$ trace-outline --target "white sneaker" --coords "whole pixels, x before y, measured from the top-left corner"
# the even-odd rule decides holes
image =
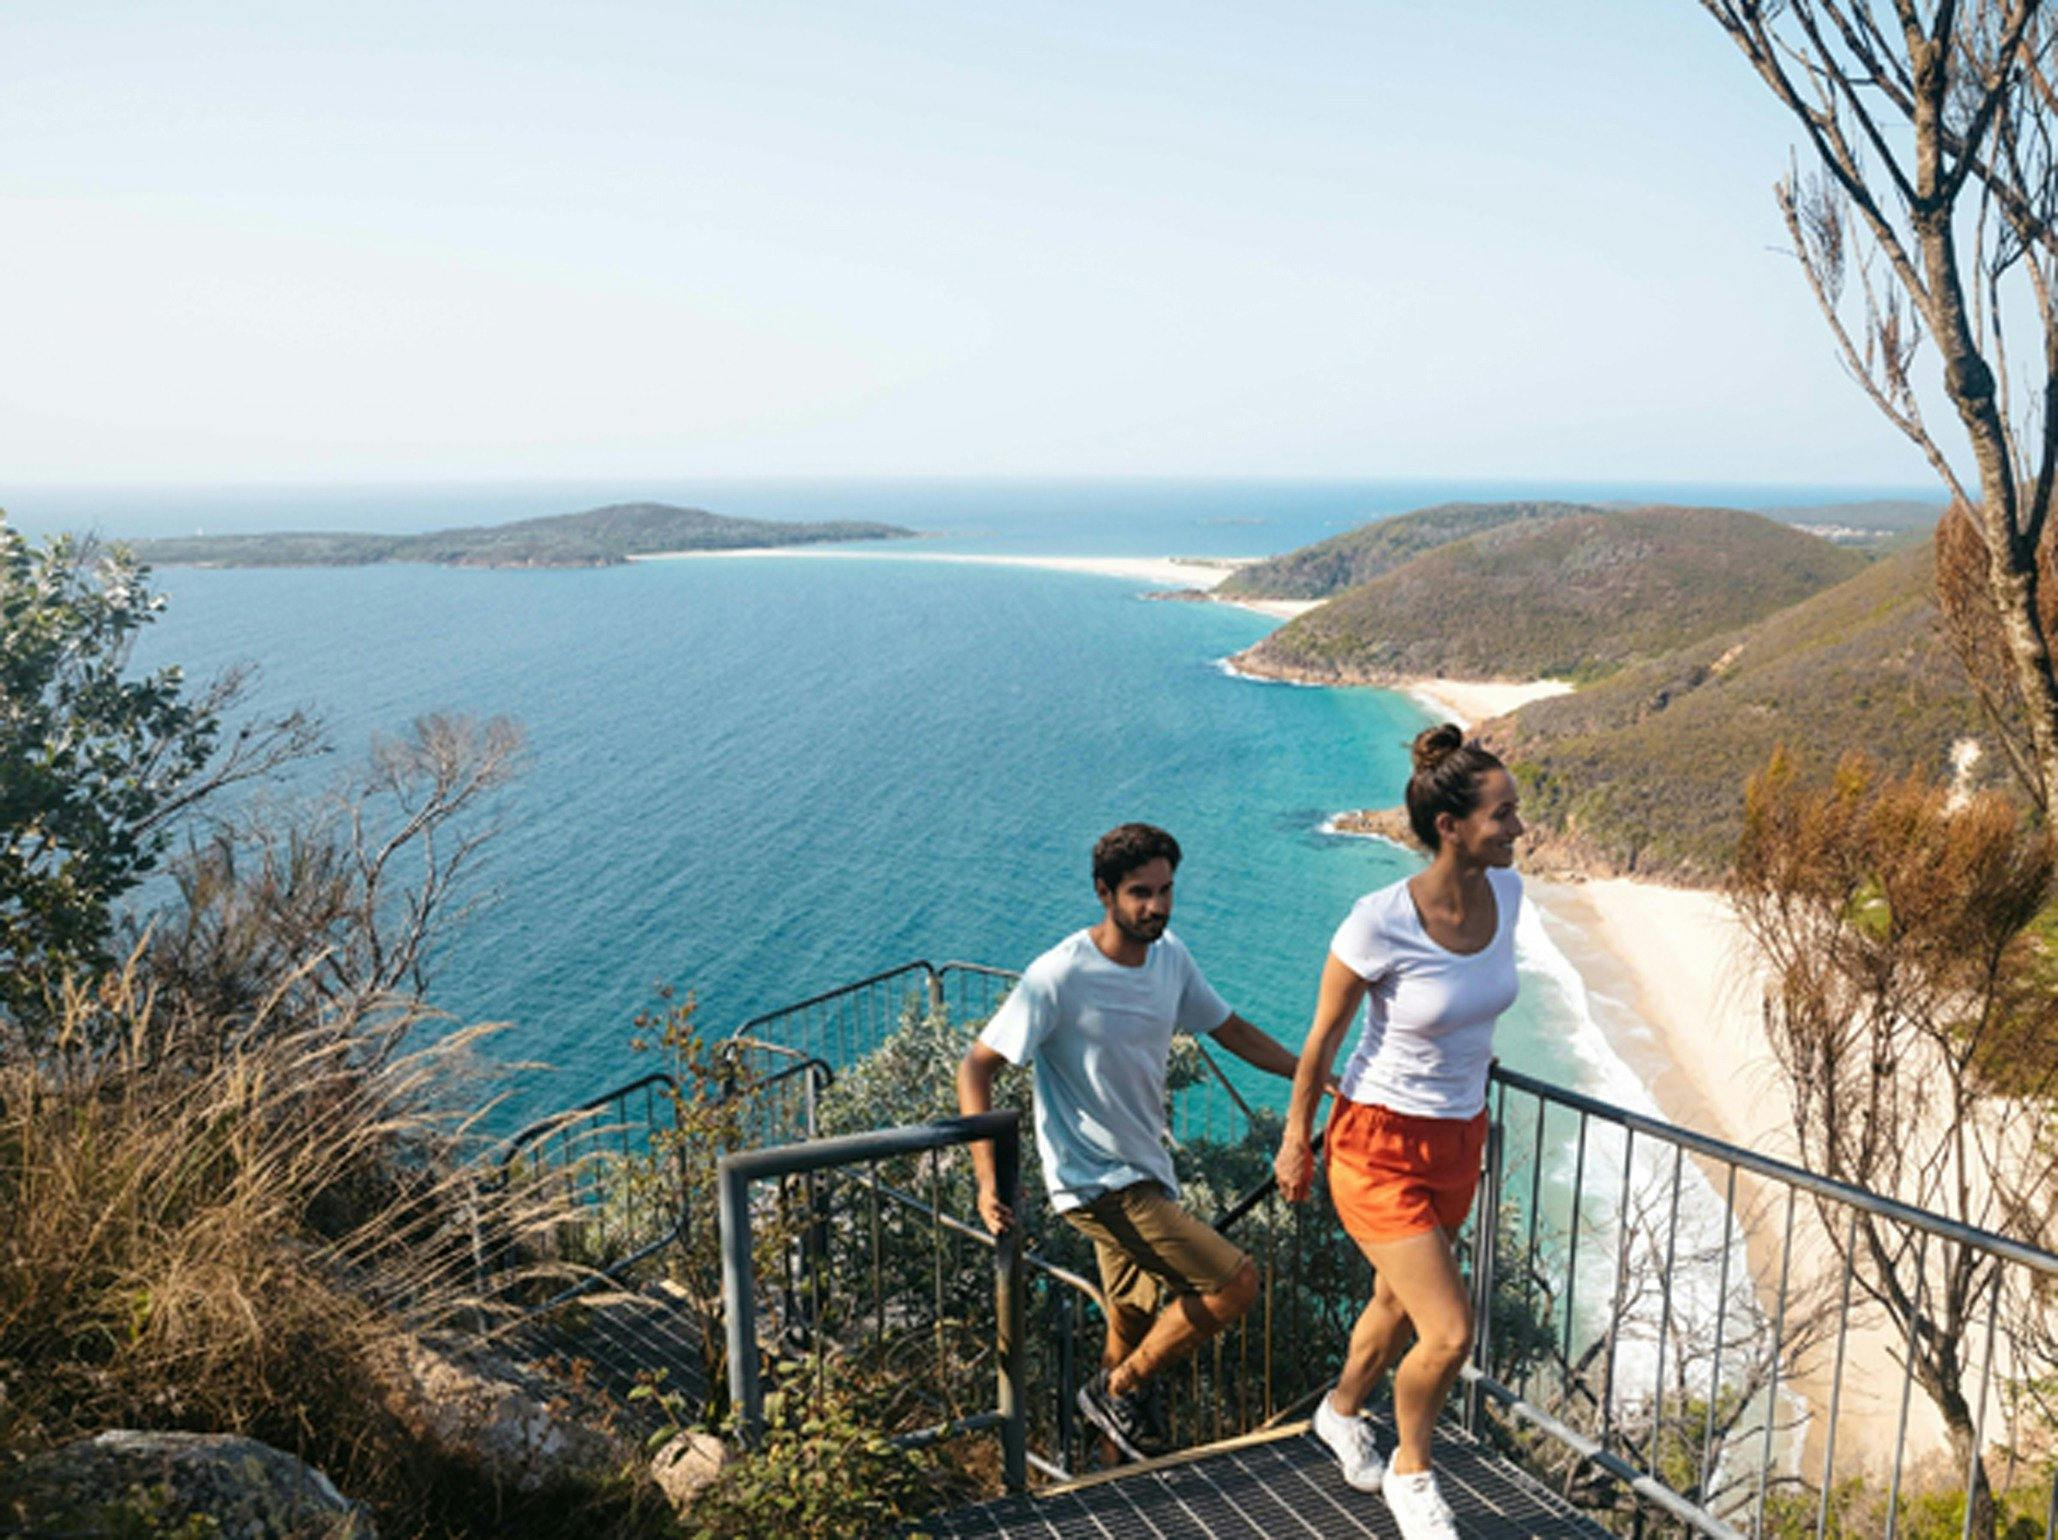
[[[1407,1473],[1387,1472],[1382,1488],[1382,1493],[1404,1540],[1459,1540],[1453,1513],[1442,1497],[1433,1470]]]
[[[1377,1452],[1371,1426],[1358,1416],[1346,1416],[1333,1409],[1329,1396],[1325,1393],[1311,1421],[1316,1434],[1337,1456],[1346,1483],[1357,1490],[1370,1493],[1379,1491],[1386,1471],[1385,1463]]]

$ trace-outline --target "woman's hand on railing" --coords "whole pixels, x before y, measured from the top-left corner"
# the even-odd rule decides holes
[[[977,1196],[977,1206],[980,1218],[990,1232],[996,1236],[1003,1235],[1014,1223],[1014,1216],[1010,1207],[1002,1202],[994,1189],[982,1185]]]
[[[1289,1202],[1300,1202],[1308,1196],[1313,1184],[1314,1156],[1311,1144],[1305,1136],[1290,1129],[1282,1139],[1274,1164],[1274,1170],[1279,1192]]]

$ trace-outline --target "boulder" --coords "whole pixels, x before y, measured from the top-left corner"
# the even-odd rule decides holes
[[[344,1498],[322,1472],[269,1445],[236,1435],[115,1430],[37,1455],[0,1478],[0,1530],[19,1533],[122,1538],[151,1535],[219,1537],[223,1540],[371,1540],[375,1527],[361,1506]]]
[[[721,1439],[705,1431],[685,1430],[666,1442],[652,1459],[650,1467],[651,1477],[673,1509],[682,1514],[689,1512],[701,1492],[718,1478],[730,1459],[729,1446]]]
[[[412,1434],[445,1456],[472,1466],[495,1481],[527,1493],[607,1477],[631,1462],[631,1452],[613,1433],[614,1412],[601,1397],[566,1380],[546,1376],[532,1365],[518,1365],[487,1354],[472,1354],[460,1361],[417,1341],[395,1357],[386,1375],[390,1407]]]

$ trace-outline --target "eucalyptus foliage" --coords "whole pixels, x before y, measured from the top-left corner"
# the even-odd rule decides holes
[[[140,674],[130,668],[137,635],[162,611],[164,600],[149,587],[148,572],[122,548],[66,535],[36,545],[0,520],[0,1013],[22,1024],[46,1017],[54,979],[66,969],[89,974],[107,963],[116,903],[159,865],[181,816],[224,785],[268,770],[315,747],[314,726],[299,714],[224,731],[223,714],[241,698],[247,675],[235,670],[195,691],[175,665]]]

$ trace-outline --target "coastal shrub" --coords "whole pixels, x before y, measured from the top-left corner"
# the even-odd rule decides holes
[[[202,1054],[182,1039],[191,1018],[164,1006],[134,962],[85,990],[69,990],[48,1051],[0,1064],[0,1361],[9,1456],[113,1427],[244,1433],[299,1455],[377,1511],[387,1532],[469,1532],[476,1517],[512,1511],[487,1479],[422,1447],[395,1406],[387,1366],[417,1343],[475,1339],[509,1317],[505,1289],[524,1280],[518,1265],[487,1288],[473,1268],[474,1244],[482,1234],[517,1243],[559,1219],[552,1194],[531,1186],[493,1187],[473,1164],[462,1118],[442,1110],[454,1088],[477,1094],[467,1032],[366,1070],[324,1020],[266,1023],[233,1049]]]
[[[728,1465],[685,1514],[685,1532],[696,1540],[754,1540],[773,1533],[795,1540],[842,1540],[849,1536],[882,1534],[965,1493],[966,1485],[927,1451],[901,1449],[882,1431],[906,1420],[906,1392],[889,1378],[844,1379],[833,1389],[819,1390],[801,1378],[766,1395],[766,1426],[757,1446]]]

